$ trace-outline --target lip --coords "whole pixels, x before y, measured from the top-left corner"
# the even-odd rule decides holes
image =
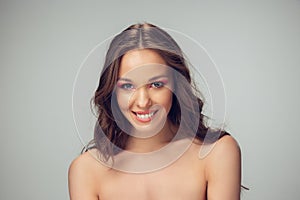
[[[132,112],[134,115],[136,120],[140,122],[147,123],[145,122],[150,122],[153,118],[154,116],[157,112],[157,110],[152,111],[148,110],[149,111],[132,111]]]

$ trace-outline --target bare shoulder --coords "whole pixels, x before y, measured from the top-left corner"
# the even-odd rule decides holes
[[[86,177],[93,176],[91,177],[99,176],[102,174],[104,174],[109,168],[105,166],[98,160],[96,155],[97,151],[96,149],[92,150],[89,150],[89,151],[82,154],[73,160],[69,168],[69,176],[81,176]]]
[[[214,151],[217,153],[222,153],[220,152],[227,153],[238,153],[240,152],[240,148],[238,143],[232,136],[228,135],[226,135],[219,139],[216,143]]]
[[[220,139],[215,143],[214,147],[207,157],[206,174],[208,185],[208,199],[229,199],[231,200],[236,199],[240,199],[241,175],[241,153],[240,148],[236,140],[231,136],[226,135]]]
[[[82,154],[75,158],[71,163],[69,168],[69,172],[75,171],[76,169],[76,171],[81,169],[89,167],[89,162],[90,164],[91,160],[90,156],[88,152],[86,152]]]
[[[86,152],[80,155],[71,162],[69,169],[69,175],[77,174],[76,175],[85,173],[86,176],[87,174],[87,173],[91,172],[91,171],[96,165],[95,161],[96,161],[95,157],[94,159],[90,152]],[[74,173],[75,172],[77,173]]]
[[[97,189],[101,179],[101,175],[106,172],[106,168],[99,163],[91,154],[91,152],[85,152],[72,161],[69,168],[68,176],[69,190],[71,200],[81,199],[85,199],[89,196],[89,199],[98,199],[98,189]]]
[[[212,164],[222,164],[222,160],[230,162],[235,160],[238,162],[239,162],[241,154],[240,148],[238,143],[232,136],[228,135],[221,137],[216,143],[215,143],[213,148],[209,155],[207,157],[209,163]]]

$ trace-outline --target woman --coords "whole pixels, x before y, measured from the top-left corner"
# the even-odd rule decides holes
[[[98,120],[95,128],[94,139],[87,148],[87,151],[73,161],[69,170],[69,188],[71,200],[84,199],[94,200],[135,199],[159,200],[172,199],[194,199],[235,200],[240,199],[241,177],[241,156],[238,144],[229,134],[222,130],[213,130],[205,125],[204,116],[201,112],[204,105],[192,83],[189,70],[180,48],[167,32],[151,24],[146,23],[132,25],[115,37],[112,41],[107,52],[104,67],[100,77],[100,81],[93,100],[97,113]],[[199,158],[199,152],[204,147],[214,147],[206,156]]]

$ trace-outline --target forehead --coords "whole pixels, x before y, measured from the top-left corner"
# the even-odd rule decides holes
[[[147,49],[143,49],[141,50],[133,50],[126,53],[123,57],[120,64],[120,67],[118,76],[121,77],[126,77],[137,78],[140,76],[146,76],[148,77],[158,75],[163,75],[161,74],[167,75],[168,73],[168,66],[167,68],[166,63],[164,60],[159,54],[152,50]]]

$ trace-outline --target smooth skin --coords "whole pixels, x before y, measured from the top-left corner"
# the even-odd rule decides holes
[[[136,174],[121,172],[107,167],[98,161],[91,155],[98,150],[91,150],[77,157],[71,164],[69,170],[69,191],[71,200],[152,200],[164,200],[168,199],[177,200],[206,200],[240,200],[241,176],[241,155],[239,146],[232,136],[225,136],[218,140],[210,153],[204,159],[199,159],[198,155],[201,147],[201,142],[196,140],[180,158],[170,165],[157,171],[149,173]],[[155,51],[145,49],[143,50],[136,50],[126,53],[123,57],[121,64],[120,77],[129,71],[144,64],[152,63],[165,64],[163,59]],[[145,139],[141,139],[132,137],[128,142],[126,149],[136,152],[148,152],[161,147],[169,140],[170,134],[169,123],[167,121],[161,132],[152,137]],[[142,90],[142,93],[138,94],[134,101],[129,103],[132,109],[138,108],[147,110],[153,102],[161,103],[168,102],[157,98],[162,96],[153,96],[146,90]],[[140,107],[139,102],[143,102],[145,107]],[[169,109],[169,104],[165,103],[165,108]]]

